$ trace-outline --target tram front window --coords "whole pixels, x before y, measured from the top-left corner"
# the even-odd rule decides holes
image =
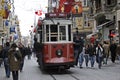
[[[60,34],[59,32],[60,37],[60,41],[65,40],[66,40],[66,27],[64,26],[60,26],[59,28],[60,30]]]
[[[51,25],[50,27],[50,31],[51,41],[58,41],[58,29],[57,25]]]
[[[67,28],[66,25],[46,25],[46,41],[53,42],[62,41],[66,41],[67,39],[67,37],[72,38],[69,36],[66,36],[69,34],[70,36],[70,33],[68,30],[68,26]],[[68,32],[67,34],[66,31],[68,31]],[[69,25],[69,27],[70,27],[70,26]],[[69,39],[69,40],[70,40],[70,39]]]

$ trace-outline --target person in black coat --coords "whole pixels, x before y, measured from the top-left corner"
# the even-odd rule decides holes
[[[26,49],[22,43],[20,43],[19,42],[18,47],[21,53],[22,57],[22,58],[20,66],[20,71],[21,73],[23,69],[25,56],[27,55],[26,50]]]
[[[36,54],[37,60],[37,62],[41,62],[39,60],[43,59],[42,58],[42,51],[43,47],[42,43],[38,42],[37,43],[37,38],[34,38],[34,54]]]
[[[32,52],[30,47],[28,47],[30,46],[26,47],[26,51],[29,61],[31,58]]]
[[[2,55],[4,64],[6,76],[7,77],[9,78],[10,76],[10,70],[8,60],[8,52],[10,48],[10,43],[8,42],[6,42],[6,44],[2,51]]]
[[[95,59],[95,47],[93,43],[91,43],[88,49],[89,53],[90,63],[91,63],[91,67],[94,67]]]
[[[116,52],[117,46],[113,40],[111,45],[110,46],[111,56],[111,60],[114,64],[116,57]]]
[[[83,44],[84,46],[83,41],[79,36],[80,35],[76,35],[74,39],[74,50],[75,62],[76,67],[78,65],[78,61],[79,55],[82,51],[83,49]]]

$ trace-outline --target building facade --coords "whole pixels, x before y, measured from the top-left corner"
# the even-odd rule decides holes
[[[4,46],[4,43],[8,42],[12,43],[18,41],[19,38],[20,40],[21,33],[20,32],[19,23],[18,16],[16,16],[14,10],[15,12],[14,1],[15,0],[0,0],[0,43],[1,41],[0,45]]]

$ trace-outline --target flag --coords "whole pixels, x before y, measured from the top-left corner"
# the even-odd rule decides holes
[[[15,29],[15,27],[10,27],[10,34],[12,32],[16,32]]]
[[[6,20],[5,22],[5,26],[8,26],[9,24],[9,20]]]
[[[37,14],[35,15],[42,16],[43,12],[42,10],[38,10],[34,13]]]
[[[14,34],[14,40],[18,39],[18,34]]]

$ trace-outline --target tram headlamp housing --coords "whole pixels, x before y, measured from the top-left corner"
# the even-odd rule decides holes
[[[61,57],[63,53],[61,49],[59,49],[56,51],[56,55],[59,57]]]

